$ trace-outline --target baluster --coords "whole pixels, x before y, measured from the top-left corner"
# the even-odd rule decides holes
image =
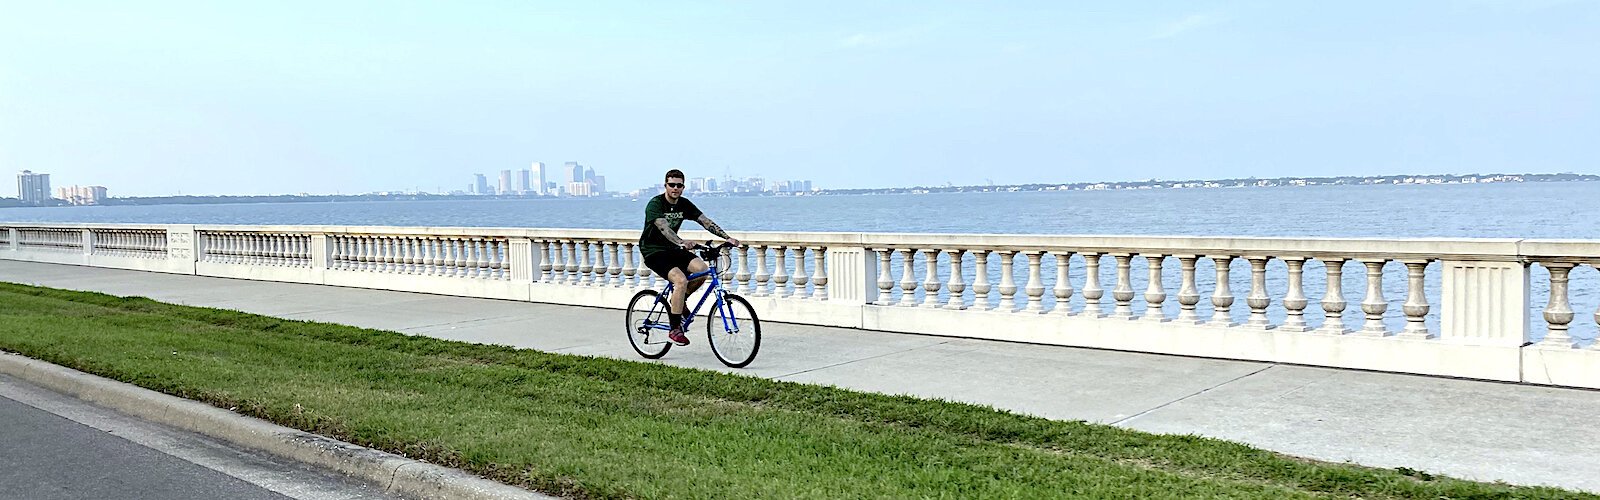
[[[983,249],[976,249],[972,251],[975,259],[974,298],[974,308],[984,311],[992,309],[989,298],[989,292],[992,287],[989,281],[987,261],[989,250]]]
[[[585,263],[592,262],[592,275],[588,278],[586,282],[589,286],[602,287],[607,286],[608,274],[608,267],[607,258],[605,252],[605,246],[603,241],[594,241],[585,243],[585,248],[590,251],[590,256],[585,258]]]
[[[813,276],[811,280],[813,287],[813,296],[819,300],[828,300],[827,286],[828,280],[824,267],[827,247],[812,247],[813,267]]]
[[[578,240],[571,240],[562,243],[566,251],[565,264],[565,268],[567,276],[566,283],[572,285],[582,285],[581,280],[583,276],[581,269],[583,261],[579,259],[579,246],[583,243]]]
[[[564,240],[551,240],[552,252],[551,256],[552,272],[552,282],[558,284],[567,284],[567,278],[566,266],[567,260],[566,244]]]
[[[768,263],[767,245],[753,246],[756,251],[758,258],[758,266],[755,277],[757,283],[754,288],[752,295],[757,296],[764,296],[768,295],[768,282],[770,278]]]
[[[1199,324],[1203,322],[1197,312],[1197,305],[1201,297],[1196,285],[1196,266],[1198,255],[1177,255],[1180,262],[1181,284],[1178,299],[1180,306],[1180,312],[1177,319],[1178,322],[1189,324]]]
[[[384,249],[384,272],[389,273],[401,273],[403,266],[403,259],[400,254],[401,248],[397,237],[391,236],[382,236],[382,245]]]
[[[1320,331],[1331,334],[1343,335],[1351,331],[1346,327],[1342,317],[1347,305],[1342,293],[1342,268],[1346,260],[1341,258],[1319,258],[1325,265],[1327,274],[1325,295],[1321,303],[1325,319]]]
[[[948,299],[943,307],[952,310],[958,310],[965,309],[963,294],[965,287],[962,271],[962,249],[954,248],[944,250],[950,256],[950,277],[946,287],[948,291]]]
[[[806,286],[809,280],[805,257],[806,247],[800,246],[795,248],[794,260],[796,265],[796,273],[792,278],[792,282],[794,286],[794,291],[793,295],[803,299],[809,298]]]
[[[548,240],[534,239],[530,241],[537,260],[537,272],[534,280],[543,283],[550,283],[553,278],[551,272],[553,267],[549,250],[549,244]]]
[[[1028,251],[1024,253],[1028,261],[1029,275],[1024,290],[1028,298],[1028,303],[1024,310],[1029,313],[1041,314],[1045,312],[1042,302],[1042,298],[1044,291],[1041,275],[1043,251]]]
[[[452,264],[452,277],[470,277],[470,270],[469,266],[470,260],[470,239],[463,237],[451,237],[450,240],[453,259]]]
[[[596,274],[595,258],[599,255],[591,256],[592,241],[579,241],[579,255],[578,259],[580,276],[579,283],[585,286],[595,286],[599,284],[597,281],[598,275],[603,274],[603,263],[600,267],[601,271]]]
[[[734,279],[735,283],[734,292],[742,294],[749,293],[754,290],[754,284],[752,280],[753,270],[752,262],[750,256],[750,247],[747,245],[741,248],[735,248],[731,250],[739,256],[739,261],[736,266],[737,270]]]
[[[902,294],[897,306],[912,307],[916,305],[914,293],[917,286],[914,276],[915,272],[914,267],[914,258],[916,250],[912,249],[902,249],[903,264],[902,279],[900,286]]]
[[[1148,282],[1144,297],[1147,303],[1146,309],[1141,319],[1153,322],[1167,322],[1162,306],[1166,298],[1162,273],[1165,255],[1158,254],[1156,255],[1145,255],[1148,263]]]
[[[1086,281],[1083,293],[1085,300],[1085,305],[1083,313],[1091,317],[1097,318],[1106,317],[1100,302],[1104,295],[1104,290],[1100,283],[1100,261],[1103,254],[1098,252],[1087,252],[1083,254],[1086,266]]]
[[[384,236],[383,239],[386,256],[386,272],[397,274],[404,274],[405,270],[405,258],[402,237],[396,236]]]
[[[410,275],[415,273],[416,269],[414,262],[416,257],[414,249],[411,244],[411,237],[402,235],[393,237],[393,242],[396,251],[397,271],[399,274]]]
[[[1576,265],[1572,263],[1548,263],[1539,263],[1549,271],[1550,287],[1549,299],[1543,313],[1543,317],[1547,323],[1547,332],[1541,343],[1541,347],[1560,349],[1571,349],[1577,347],[1575,340],[1568,333],[1570,323],[1575,315],[1570,306],[1568,291],[1570,272]]]
[[[1070,299],[1074,292],[1070,280],[1070,259],[1075,252],[1069,251],[1052,251],[1057,273],[1056,282],[1053,289],[1053,294],[1055,301],[1051,312],[1065,316],[1072,315]]]
[[[598,273],[604,272],[601,285],[609,287],[619,287],[623,284],[620,279],[621,271],[621,257],[618,251],[618,246],[616,242],[605,241],[598,243],[600,254]]]
[[[788,248],[786,245],[778,245],[773,247],[775,259],[775,271],[772,277],[773,285],[773,295],[780,298],[786,298],[791,296],[791,291],[788,286],[790,276],[788,272],[787,252]]]
[[[375,253],[375,265],[374,272],[387,273],[392,271],[392,264],[393,260],[392,255],[391,240],[386,236],[378,236],[376,235],[372,237]]]
[[[1212,297],[1212,302],[1214,310],[1210,324],[1221,326],[1235,326],[1231,314],[1231,306],[1234,301],[1234,297],[1231,293],[1231,263],[1234,257],[1230,255],[1208,257],[1214,260],[1216,272],[1216,288]]]
[[[1593,314],[1593,318],[1598,327],[1600,324],[1600,306],[1597,306],[1596,312]],[[1600,350],[1600,340],[1595,341],[1590,343],[1588,350]],[[1600,272],[1600,260],[1590,261],[1590,266]]]
[[[346,270],[353,271],[361,271],[364,265],[364,258],[363,254],[364,248],[364,244],[361,236],[357,235],[349,235],[344,237],[349,248],[347,258]]]
[[[247,248],[247,254],[249,258],[246,263],[253,266],[261,266],[269,262],[265,254],[265,237],[260,234],[251,234],[246,236]]]
[[[364,270],[372,272],[379,272],[382,270],[381,241],[377,236],[368,235],[362,237],[365,241],[368,264]]]
[[[921,250],[924,256],[925,272],[923,285],[924,293],[922,307],[931,308],[937,308],[941,306],[938,293],[943,284],[938,281],[937,270],[939,250],[930,248]]]
[[[264,236],[266,243],[268,258],[268,266],[281,267],[287,265],[285,242],[285,235],[281,233],[269,233]]]
[[[1117,282],[1113,291],[1113,298],[1116,303],[1112,317],[1122,319],[1133,319],[1131,304],[1134,294],[1131,284],[1131,260],[1132,254],[1124,253],[1112,254],[1116,262],[1116,274]]]
[[[480,276],[481,256],[477,249],[478,238],[474,237],[461,237],[461,247],[463,259],[461,273],[463,277],[470,278],[477,278]]]
[[[884,306],[892,305],[894,302],[891,291],[893,290],[894,284],[892,273],[892,265],[891,260],[894,249],[890,248],[881,248],[875,250],[878,254],[880,263],[877,270],[878,278],[877,284],[880,292],[874,304]]]
[[[1017,252],[1010,250],[1000,250],[1001,262],[1000,268],[1001,280],[998,289],[1001,294],[1000,302],[996,309],[1002,312],[1010,313],[1015,312],[1016,308],[1014,298],[1017,287],[1014,280],[1014,257]]]
[[[1290,332],[1305,332],[1310,330],[1304,316],[1304,311],[1309,302],[1303,291],[1303,269],[1306,259],[1301,257],[1279,257],[1287,265],[1288,273],[1288,288],[1283,303],[1286,313],[1285,323],[1278,328]]]
[[[412,237],[412,244],[415,256],[415,260],[416,274],[425,276],[433,274],[431,265],[433,256],[431,245],[431,239],[425,236],[419,236]]]
[[[503,279],[504,258],[501,252],[502,247],[500,241],[495,238],[484,238],[482,247],[486,255],[486,271],[488,279],[497,280]]]
[[[431,236],[424,237],[426,270],[426,274],[430,276],[448,276],[447,246],[443,238],[429,235]]]
[[[1383,316],[1387,309],[1387,303],[1383,295],[1382,284],[1383,277],[1382,270],[1388,259],[1378,258],[1361,260],[1367,270],[1367,279],[1368,285],[1365,298],[1361,304],[1361,308],[1365,314],[1365,322],[1361,333],[1370,335],[1385,336],[1389,334],[1383,323]]]
[[[1251,268],[1251,290],[1247,296],[1246,304],[1252,309],[1246,326],[1263,329],[1272,329],[1271,325],[1266,312],[1271,302],[1265,283],[1266,266],[1271,257],[1257,256],[1246,256]]]
[[[246,250],[247,259],[245,264],[255,266],[271,266],[271,261],[269,247],[270,240],[262,233],[245,234]]]
[[[626,286],[626,282],[623,276],[623,256],[621,255],[622,245],[617,242],[605,242],[605,251],[611,255],[606,271],[609,278],[605,281],[607,286],[618,288]]]
[[[500,280],[505,279],[505,258],[502,253],[503,246],[500,240],[496,238],[485,238],[483,244],[483,248],[487,255],[486,259],[487,263],[486,268],[487,278],[493,280]]]
[[[341,243],[343,253],[342,270],[347,271],[351,271],[358,270],[357,266],[359,262],[358,249],[358,239],[352,236],[346,235],[342,235],[338,237]]]
[[[636,275],[639,279],[639,284],[641,287],[654,288],[656,278],[653,272],[646,265],[641,251],[638,257],[636,269]]]
[[[1407,323],[1402,332],[1403,337],[1417,339],[1426,339],[1437,338],[1436,334],[1430,333],[1425,322],[1425,317],[1431,308],[1424,295],[1424,288],[1425,271],[1429,259],[1406,259],[1401,262],[1407,267],[1408,275],[1408,297],[1402,307]]]
[[[621,281],[621,286],[627,288],[634,289],[638,288],[637,266],[634,248],[636,244],[629,242],[622,242],[620,248],[623,253],[622,258],[626,259],[618,262],[622,267],[621,272],[622,276]]]

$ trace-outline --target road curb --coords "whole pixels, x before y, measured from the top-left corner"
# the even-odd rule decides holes
[[[388,492],[410,498],[492,500],[547,499],[552,497],[482,478],[460,470],[423,462],[279,425],[198,402],[169,395],[8,352],[0,352],[0,373],[11,375],[40,386],[127,414],[303,462],[335,470],[376,483]]]

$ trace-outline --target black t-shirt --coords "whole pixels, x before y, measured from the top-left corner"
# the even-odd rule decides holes
[[[660,194],[649,200],[646,207],[644,227],[640,239],[639,247],[642,255],[647,257],[651,254],[665,250],[669,250],[678,246],[668,239],[655,225],[655,220],[659,218],[665,218],[670,228],[675,232],[679,231],[684,220],[696,220],[703,214],[695,205],[686,198],[680,196],[676,204],[668,203],[664,194]]]

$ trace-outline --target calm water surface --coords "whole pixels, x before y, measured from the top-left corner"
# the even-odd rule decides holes
[[[1600,182],[1413,186],[1341,186],[1205,189],[779,197],[690,198],[729,230],[883,232],[1376,237],[1468,237],[1600,239]],[[529,227],[641,229],[644,199],[534,199],[530,200],[479,200],[19,208],[0,209],[0,222],[75,222]]]

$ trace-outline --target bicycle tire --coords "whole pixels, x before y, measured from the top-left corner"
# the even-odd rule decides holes
[[[747,300],[737,295],[727,294],[722,301],[707,314],[707,326],[708,342],[715,356],[725,365],[732,368],[743,368],[755,359],[760,347],[760,324],[758,316]],[[725,328],[723,318],[725,312],[730,313],[736,321],[737,328],[732,330]]]
[[[631,298],[625,317],[627,334],[630,344],[637,353],[647,359],[658,359],[665,355],[673,345],[666,338],[666,333],[652,328],[645,328],[646,322],[656,323],[665,320],[666,312],[662,303],[657,298],[660,294],[656,291],[647,289],[639,292]]]

